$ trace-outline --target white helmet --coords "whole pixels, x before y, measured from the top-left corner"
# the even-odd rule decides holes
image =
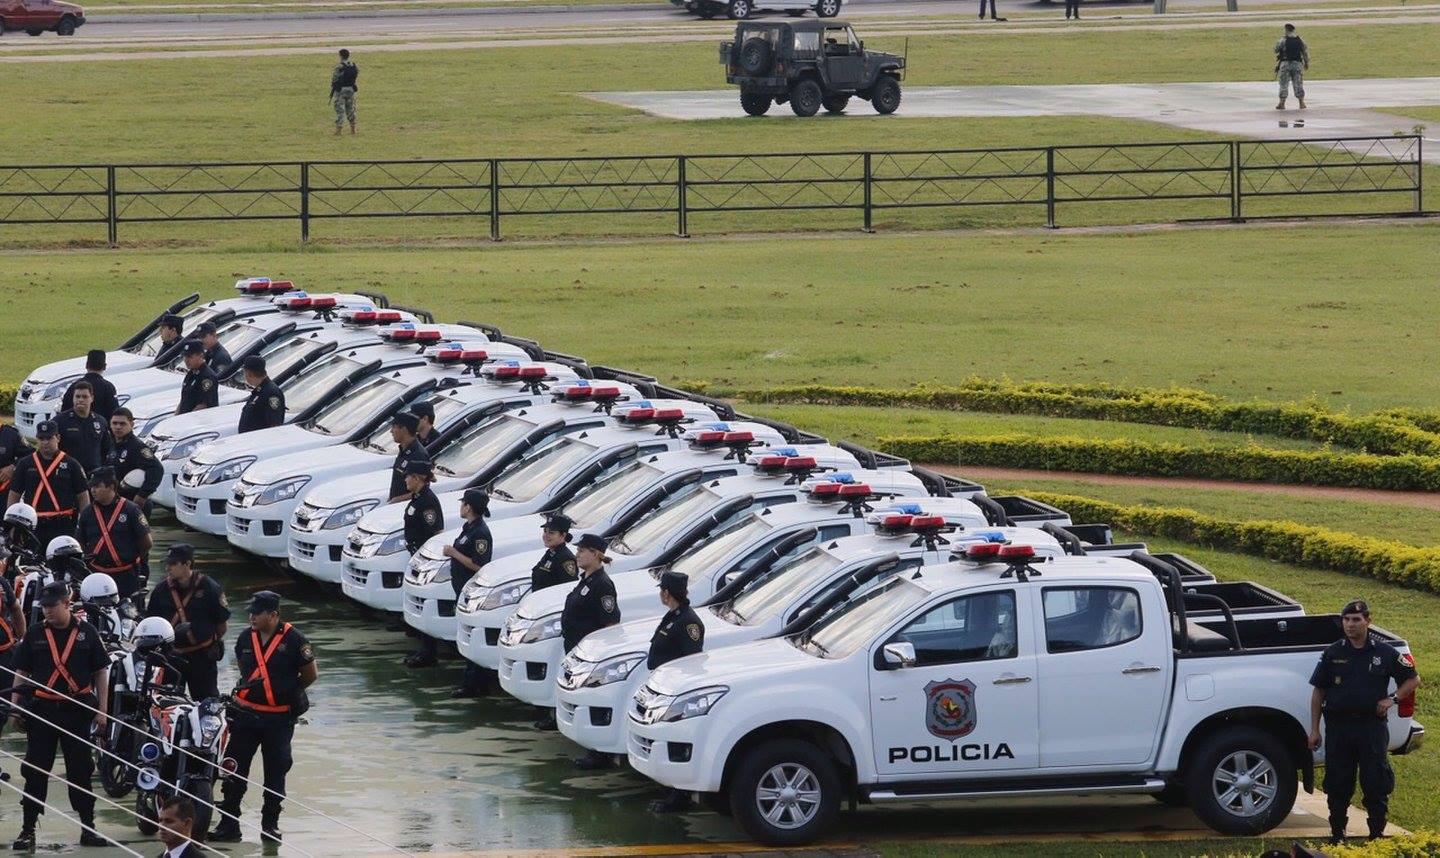
[[[118,603],[118,589],[113,577],[105,573],[97,572],[86,576],[81,583],[80,592],[82,601],[103,606],[114,605]]]
[[[58,536],[51,540],[46,549],[46,560],[51,561],[59,559],[76,558],[83,558],[83,551],[77,540],[70,536]]]
[[[5,513],[4,520],[6,524],[14,524],[22,526],[33,532],[38,524],[38,517],[34,507],[22,502],[18,502],[8,507]]]
[[[143,487],[146,475],[144,470],[136,468],[126,473],[121,481],[122,486],[133,490],[137,490]]]
[[[133,633],[133,641],[138,648],[147,649],[173,643],[175,638],[175,632],[170,622],[162,617],[147,617],[138,623]]]

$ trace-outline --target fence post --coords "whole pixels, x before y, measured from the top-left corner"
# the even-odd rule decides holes
[[[1423,200],[1423,138],[1417,134],[1416,138],[1415,177],[1415,213],[1420,215],[1424,213]]]
[[[490,179],[490,237],[492,241],[500,241],[499,182],[499,159],[491,159],[489,163]]]
[[[308,243],[310,230],[310,216],[309,207],[310,199],[309,176],[309,162],[301,162],[300,167],[300,180],[299,184],[300,200],[300,217],[301,239],[302,244]]]
[[[1241,178],[1240,167],[1240,141],[1231,141],[1229,145],[1230,151],[1230,159],[1231,207],[1230,221],[1235,222],[1241,221],[1240,182]]]
[[[677,164],[677,237],[688,237],[688,215],[686,170],[687,158],[683,155],[679,155]]]
[[[868,233],[873,233],[873,207],[872,186],[873,182],[872,159],[872,154],[868,151],[863,154],[863,230]]]
[[[113,248],[117,246],[118,240],[116,192],[116,170],[114,166],[107,166],[107,233],[108,245]]]
[[[1055,152],[1055,147],[1048,147],[1046,158],[1046,228],[1056,229],[1055,172],[1054,158]]]

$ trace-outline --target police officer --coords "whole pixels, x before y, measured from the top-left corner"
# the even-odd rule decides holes
[[[11,423],[0,424],[0,495],[8,492],[13,477],[15,466],[19,459],[30,454],[31,450],[25,443],[18,429]]]
[[[96,629],[71,613],[69,588],[61,581],[44,585],[38,599],[45,621],[28,628],[15,654],[16,690],[11,696],[15,722],[26,724],[27,748],[25,757],[22,830],[12,846],[17,852],[34,849],[36,823],[42,811],[58,746],[64,752],[70,804],[82,824],[81,846],[105,846],[108,842],[94,831],[93,746],[87,736],[105,727],[109,687],[109,659]]]
[[[453,544],[444,548],[444,555],[450,559],[450,578],[457,602],[466,583],[492,559],[492,535],[484,519],[488,514],[489,496],[483,489],[472,488],[465,491],[460,506],[460,515],[464,523]],[[467,660],[461,682],[451,693],[452,698],[478,697],[488,692],[489,678],[483,668]]]
[[[83,382],[90,385],[93,395],[92,410],[107,422],[118,406],[116,387],[102,376],[107,366],[107,356],[105,350],[93,349],[88,352],[86,362],[86,373],[68,388],[62,399],[60,410],[67,411],[74,408],[73,394],[77,386]]]
[[[232,357],[219,340],[216,325],[210,322],[205,322],[197,327],[196,332],[204,349],[205,361],[217,376],[226,374],[233,363]]]
[[[409,462],[416,461],[429,462],[429,455],[418,439],[419,417],[411,412],[403,411],[394,415],[391,424],[392,439],[396,442],[398,448],[392,471],[388,503],[394,503],[408,500],[411,496],[406,487],[406,469]]]
[[[542,541],[546,550],[531,571],[531,593],[550,587],[574,583],[578,573],[575,555],[568,547],[573,522],[569,517],[556,512],[548,517],[542,527]]]
[[[210,836],[210,840],[235,842],[242,838],[238,820],[255,751],[260,750],[264,767],[264,795],[261,820],[262,841],[278,845],[283,839],[277,825],[286,791],[286,776],[292,764],[291,744],[296,721],[310,706],[305,690],[317,680],[318,672],[310,642],[298,629],[280,619],[280,597],[270,590],[254,593],[249,608],[249,628],[241,632],[234,644],[239,677],[232,699],[228,755],[237,761],[236,777],[225,778],[222,786],[221,821]]]
[[[1303,82],[1304,72],[1308,70],[1308,48],[1302,38],[1297,35],[1295,25],[1287,23],[1284,27],[1284,34],[1274,47],[1276,62],[1275,69],[1279,86],[1279,99],[1276,110],[1285,110],[1288,92],[1292,85],[1301,110],[1306,109],[1304,86]]]
[[[184,658],[184,673],[191,696],[197,700],[218,696],[217,665],[223,655],[223,639],[231,614],[223,589],[217,581],[194,570],[194,550],[187,543],[176,543],[169,548],[166,557],[166,579],[151,592],[145,615],[161,617],[172,623],[175,633],[175,652]]]
[[[79,518],[76,535],[86,556],[88,571],[106,573],[114,578],[120,599],[125,600],[140,588],[139,569],[141,561],[154,544],[147,519],[139,506],[120,496],[118,483],[113,472],[107,468],[98,471],[90,477],[90,489],[93,502]]]
[[[604,566],[611,559],[604,554],[608,546],[604,538],[594,534],[583,534],[576,544],[576,561],[580,577],[567,597],[561,615],[561,632],[564,650],[567,654],[588,634],[619,623],[621,619],[615,588]],[[554,729],[553,712],[535,724],[541,729]]]
[[[1373,839],[1383,836],[1388,810],[1388,797],[1394,786],[1394,776],[1388,761],[1387,712],[1401,699],[1413,695],[1420,683],[1413,660],[1370,633],[1370,614],[1367,602],[1358,599],[1345,605],[1340,614],[1344,637],[1325,649],[1312,675],[1310,749],[1320,748],[1322,714],[1324,719],[1325,771],[1323,788],[1327,796],[1333,844],[1343,840],[1348,819],[1347,811],[1355,790],[1357,769],[1367,811],[1369,836]],[[1392,679],[1398,685],[1394,694],[1388,691]]]
[[[358,88],[358,66],[350,60],[350,51],[342,48],[339,52],[339,63],[332,72],[330,97],[335,113],[335,136],[341,134],[343,120],[348,119],[351,135],[356,134],[356,118],[355,99]]]
[[[673,660],[702,652],[704,645],[704,627],[700,618],[692,608],[688,596],[688,575],[667,570],[662,574],[659,584],[659,600],[668,611],[662,618],[651,641],[647,657],[647,669],[652,671]],[[689,792],[668,788],[665,796],[650,803],[649,808],[654,813],[682,812],[689,809],[691,802]]]
[[[149,515],[149,499],[160,486],[164,477],[163,465],[150,447],[133,434],[133,415],[128,408],[119,407],[110,418],[110,429],[113,439],[111,453],[106,464],[115,474],[120,483],[120,494],[140,507]],[[138,488],[125,485],[126,477],[136,469],[143,473],[143,480]]]
[[[191,339],[184,342],[180,348],[187,371],[182,382],[180,399],[175,412],[178,415],[218,406],[218,377],[206,361],[204,347],[199,341]]]
[[[405,510],[403,534],[407,553],[413,557],[430,538],[444,530],[443,513],[437,497],[429,485],[433,480],[431,463],[427,460],[412,458],[405,463],[405,492],[410,499]],[[437,664],[438,643],[435,639],[422,633],[417,633],[421,640],[420,648],[408,655],[403,663],[412,668],[428,667]]]
[[[241,434],[251,431],[279,426],[285,422],[286,407],[283,392],[268,375],[264,358],[256,354],[243,359],[244,382],[250,389],[250,393],[242,408],[237,432]]]
[[[94,393],[88,382],[81,381],[72,386],[72,400],[75,408],[57,414],[54,420],[60,433],[60,449],[73,458],[89,473],[98,469],[110,455],[114,439],[108,428],[108,417],[103,417],[93,411]]]
[[[18,597],[7,576],[0,576],[0,682],[8,687],[15,684],[13,679],[14,659],[18,645],[27,632],[27,619],[22,604],[22,600]],[[10,709],[6,703],[0,702],[0,733],[10,714]],[[9,775],[0,775],[1,780]],[[3,700],[8,701],[8,694]]]
[[[433,405],[429,402],[416,402],[408,410],[418,418],[416,433],[417,440],[426,448],[427,452],[432,455],[436,452],[433,448],[439,436],[435,429],[435,413]]]
[[[162,352],[179,342],[183,335],[184,317],[177,314],[164,314],[161,318],[158,330],[160,337],[160,351]]]
[[[60,450],[58,427],[54,421],[46,420],[36,426],[37,450],[17,462],[8,497],[9,505],[23,501],[35,509],[38,521],[35,534],[42,551],[54,537],[74,534],[77,513],[82,512],[89,503],[87,479],[83,466]]]

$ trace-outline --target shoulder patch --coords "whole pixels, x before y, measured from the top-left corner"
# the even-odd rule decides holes
[[[601,603],[602,608],[606,613],[614,612],[616,608],[616,601],[614,596],[608,595],[602,596]]]
[[[202,390],[208,391],[212,388],[214,384],[212,380],[208,379],[203,379],[201,383]]]
[[[278,396],[271,396],[268,400],[268,404],[271,409],[278,409],[280,406],[280,401]]]
[[[140,526],[149,528],[149,524],[147,519],[142,512],[138,519]]]
[[[572,560],[568,560],[563,562],[562,566],[565,573],[573,578],[577,573],[577,569],[576,562]]]
[[[302,646],[300,651],[302,659],[308,661],[313,659],[313,650],[311,644],[305,642]]]
[[[152,459],[155,457],[153,451],[147,446],[141,448],[140,454],[141,458]]]
[[[700,625],[695,623],[687,625],[686,629],[687,633],[692,640],[697,642],[700,640],[702,629]]]
[[[435,511],[430,509],[424,510],[424,518],[427,524],[435,524],[437,516]]]

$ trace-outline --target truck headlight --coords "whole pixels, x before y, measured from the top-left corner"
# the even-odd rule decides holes
[[[404,550],[406,548],[403,529],[388,534],[379,544],[374,553],[375,556],[381,556],[394,554]]]
[[[307,485],[311,478],[307,475],[290,479],[271,485],[262,491],[255,502],[255,505],[268,505],[292,499]]]
[[[520,579],[495,586],[489,590],[479,602],[477,610],[487,611],[497,609],[518,603],[521,599],[530,592],[531,584],[528,579]]]
[[[321,529],[330,530],[351,526],[357,522],[367,513],[379,504],[378,500],[373,499],[350,504],[339,508],[326,517]]]
[[[218,438],[218,433],[211,432],[194,435],[175,441],[171,447],[162,453],[162,458],[168,460],[181,460],[190,458],[200,447]],[[147,423],[147,425],[158,424],[159,417]]]
[[[76,374],[63,377],[53,382],[44,389],[43,393],[39,398],[43,400],[58,399],[62,398],[65,392],[72,383],[82,378],[82,374]]]
[[[713,707],[729,690],[727,686],[713,686],[677,695],[660,717],[660,721],[673,722],[706,715]]]
[[[417,554],[411,561],[409,577],[411,582],[418,586],[425,586],[435,583],[442,583],[450,581],[450,563],[448,559],[442,558],[438,560]]]
[[[636,652],[621,655],[601,662],[593,668],[583,682],[584,687],[600,687],[627,679],[634,669],[645,662],[648,654]]]
[[[204,475],[203,484],[215,484],[237,480],[256,460],[255,456],[247,456],[220,463],[209,468]]]
[[[554,613],[535,620],[525,632],[521,638],[520,643],[534,643],[561,637],[561,613]]]

